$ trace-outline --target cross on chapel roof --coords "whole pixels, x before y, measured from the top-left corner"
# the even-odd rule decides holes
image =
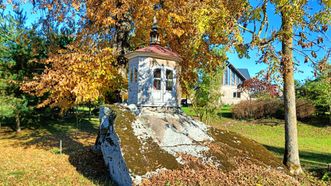
[[[150,34],[150,45],[159,45],[160,43],[160,39],[158,31],[158,26],[156,16],[154,16],[153,19],[153,23]]]

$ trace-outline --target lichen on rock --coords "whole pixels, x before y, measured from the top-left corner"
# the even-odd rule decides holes
[[[156,177],[164,172],[168,170],[181,170],[194,169],[203,171],[203,169],[225,171],[232,171],[239,168],[242,162],[251,162],[256,165],[277,167],[282,166],[278,159],[273,156],[262,146],[252,141],[233,133],[209,127],[203,123],[183,114],[180,110],[174,109],[170,109],[152,108],[148,107],[140,108],[124,105],[108,105],[100,109],[100,119],[101,123],[100,128],[100,133],[94,149],[101,149],[106,164],[109,169],[110,178],[119,185],[125,185],[138,184],[152,177]]]
[[[136,136],[143,142],[146,138],[150,138],[156,143],[164,150],[175,157],[176,157],[178,162],[182,164],[181,158],[179,154],[187,154],[191,155],[195,157],[203,157],[203,152],[209,149],[204,143],[205,142],[213,141],[213,138],[207,134],[207,127],[202,123],[194,120],[190,117],[183,115],[185,114],[180,113],[175,110],[170,110],[158,111],[154,109],[148,108],[142,108],[140,113],[136,120],[132,125]]]
[[[116,117],[116,113],[108,107],[101,107],[99,116],[100,120],[100,128],[96,144],[93,149],[96,150],[101,151],[106,165],[108,168],[112,181],[119,185],[132,185],[132,181],[124,159],[122,154],[121,147],[119,141],[120,141],[114,129],[114,122]]]

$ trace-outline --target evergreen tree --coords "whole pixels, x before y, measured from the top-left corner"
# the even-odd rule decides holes
[[[26,28],[24,24],[26,20],[26,17],[22,10],[15,9],[13,15],[5,14],[2,10],[0,18],[0,103],[1,101],[0,110],[0,118],[15,118],[17,132],[21,131],[21,126],[22,116],[30,112],[31,110],[29,106],[29,100],[33,100],[30,96],[23,93],[20,89],[20,87],[24,80],[31,78],[33,73],[38,65],[31,62],[32,59],[36,59],[39,55],[40,50],[40,42],[42,42],[37,36],[35,30]]]

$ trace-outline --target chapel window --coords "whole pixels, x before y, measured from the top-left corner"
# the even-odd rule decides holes
[[[153,79],[154,77],[153,82],[153,86],[155,90],[161,90],[161,69],[158,68],[154,70],[153,75]]]
[[[138,72],[137,68],[135,68],[134,73],[134,81],[137,82],[138,78]]]
[[[173,77],[173,72],[172,70],[168,70],[167,68],[166,73],[166,90],[168,91],[172,91],[173,87],[173,81],[174,75]]]
[[[133,80],[133,71],[134,70],[130,69],[129,76],[130,82],[134,81]]]

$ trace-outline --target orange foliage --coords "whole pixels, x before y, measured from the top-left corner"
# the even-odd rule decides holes
[[[118,70],[123,69],[115,65],[116,54],[125,47],[125,52],[129,48],[133,50],[149,44],[149,34],[152,23],[153,16],[156,15],[160,29],[161,39],[161,44],[169,47],[176,52],[184,59],[182,63],[182,77],[183,88],[197,80],[196,69],[201,68],[208,72],[223,64],[226,59],[225,51],[229,50],[232,45],[242,41],[237,23],[237,19],[246,11],[248,5],[246,0],[231,1],[223,0],[190,1],[184,0],[153,0],[149,1],[139,0],[88,0],[83,3],[77,0],[53,1],[49,3],[43,0],[34,1],[36,7],[49,7],[49,18],[57,18],[57,21],[79,19],[79,30],[75,41],[69,50],[53,54],[47,61],[52,64],[43,74],[24,86],[23,89],[41,96],[49,91],[50,97],[40,105],[43,106],[49,104],[63,108],[67,108],[75,104],[95,100],[103,95],[105,89],[112,90],[125,87],[125,78],[120,77]],[[222,45],[222,52],[210,50],[212,44]],[[97,52],[92,50],[88,46],[98,48]],[[82,49],[84,45],[88,50]]]
[[[119,70],[113,66],[117,63],[113,54],[113,49],[109,48],[105,48],[101,50],[85,51],[68,47],[72,50],[63,50],[59,51],[59,54],[51,55],[44,63],[51,66],[46,68],[43,74],[34,77],[33,81],[27,82],[21,87],[25,91],[40,97],[49,94],[46,100],[39,104],[39,108],[47,105],[59,107],[65,110],[77,104],[89,102],[94,102],[99,99],[102,99],[106,92],[110,90],[122,89],[125,85],[126,82]]]

